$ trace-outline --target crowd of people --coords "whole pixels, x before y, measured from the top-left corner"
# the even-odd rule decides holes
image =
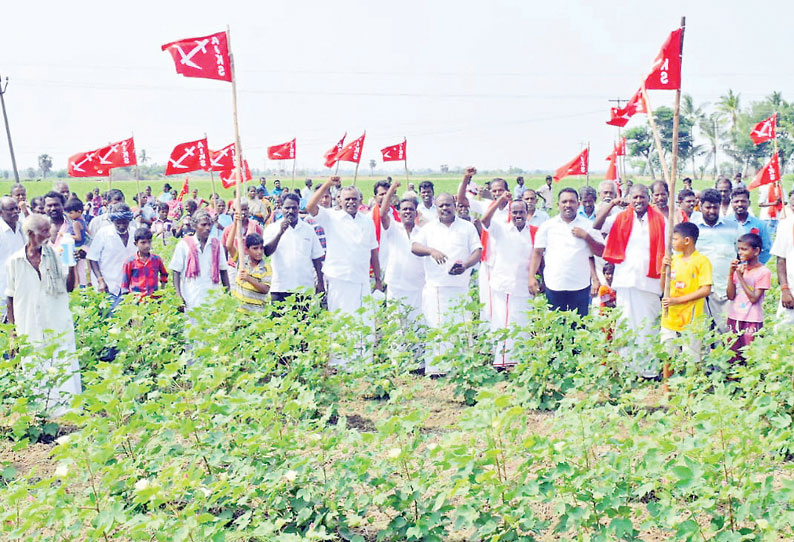
[[[702,316],[719,331],[739,334],[732,347],[737,360],[764,322],[763,299],[772,282],[766,263],[775,255],[782,299],[776,317],[780,323],[794,324],[794,301],[789,286],[794,278],[794,266],[786,263],[794,253],[794,211],[780,198],[770,202],[768,191],[760,195],[760,217],[752,214],[749,190],[739,181],[720,177],[714,187],[695,194],[687,178],[670,214],[668,185],[662,180],[646,185],[605,181],[597,187],[555,189],[551,176],[538,188],[529,188],[519,176],[511,192],[508,181],[498,177],[479,186],[473,181],[477,169],[467,168],[456,194],[435,193],[433,182],[409,183],[399,196],[400,181],[377,181],[368,202],[356,186],[343,186],[336,175],[317,187],[307,178],[304,190],[283,189],[278,180],[269,192],[265,178],[248,188],[238,207],[213,193],[203,200],[197,192],[177,194],[167,182],[157,197],[148,186],[129,206],[121,190],[91,191],[82,200],[60,181],[45,195],[28,201],[25,186],[17,184],[0,201],[0,290],[5,292],[1,316],[33,345],[57,345],[48,364],[68,367],[72,376],[53,391],[52,404],[63,404],[63,396],[81,391],[68,291],[90,285],[109,296],[111,312],[128,295],[140,301],[156,296],[170,281],[189,318],[200,318],[195,309],[206,303],[213,291],[226,290],[239,301],[241,311],[262,312],[268,303],[305,307],[311,295],[322,294],[329,311],[340,311],[374,327],[370,313],[360,310],[374,291],[403,308],[407,326],[445,329],[472,316],[461,307],[474,290],[482,307],[480,317],[494,330],[526,325],[533,297],[543,294],[550,309],[586,314],[594,307],[615,307],[640,346],[655,340],[670,345]],[[439,375],[447,370],[435,360],[452,346],[437,342],[424,348],[424,374]],[[627,352],[627,360],[643,377],[658,378],[659,366],[635,348]],[[496,344],[492,364],[503,369],[517,363],[512,346],[520,335]],[[170,242],[176,243],[168,263],[156,253]],[[693,338],[685,350],[697,359],[702,346]],[[666,243],[672,227],[672,248]]]

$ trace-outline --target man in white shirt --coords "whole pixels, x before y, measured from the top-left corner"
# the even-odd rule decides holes
[[[305,186],[301,191],[301,198],[302,198],[307,201],[311,196],[313,192],[312,181],[312,180],[307,178],[305,182]]]
[[[12,198],[16,200],[21,217],[28,217],[31,211],[28,206],[27,197],[26,198],[27,192],[25,186],[20,183],[16,183],[11,187],[10,194]]]
[[[421,202],[420,201],[418,212],[425,220],[430,221],[438,218],[437,208],[434,202],[434,184],[430,181],[422,181],[419,186],[419,191]]]
[[[780,221],[779,228],[770,252],[776,257],[776,270],[781,292],[780,303],[778,307],[776,327],[794,325],[794,298],[790,289],[794,282],[794,189],[789,194],[788,217]]]
[[[299,198],[294,194],[288,194],[283,197],[282,212],[283,218],[268,226],[264,232],[264,255],[270,257],[273,273],[270,291],[271,299],[275,302],[282,302],[292,295],[306,293],[314,287],[317,294],[324,291],[324,281],[322,268],[324,251],[316,234],[314,227],[299,219]]]
[[[527,204],[528,213],[527,218],[527,224],[538,227],[543,223],[550,218],[549,214],[544,210],[537,207],[538,196],[535,190],[531,189],[526,189],[523,194],[521,199]]]
[[[598,231],[594,230],[586,219],[577,215],[579,203],[578,194],[574,188],[562,188],[558,195],[558,204],[559,214],[543,223],[536,234],[529,272],[529,292],[535,296],[540,290],[540,285],[536,277],[542,260],[545,264],[543,275],[547,300],[553,310],[568,310],[575,311],[582,317],[587,315],[590,302],[592,285],[597,283],[592,256],[601,254],[603,249],[602,236]]]
[[[387,287],[387,301],[404,304],[408,309],[408,320],[412,326],[422,314],[422,293],[425,283],[424,261],[411,252],[412,239],[420,229],[416,224],[417,212],[417,202],[415,198],[405,197],[399,203],[400,222],[393,220],[389,202],[400,185],[400,181],[394,181],[381,202],[380,217],[382,229],[381,238],[381,249],[386,246],[391,256],[386,263],[385,280]]]
[[[25,246],[25,239],[19,219],[20,213],[18,203],[14,198],[7,196],[3,196],[0,200],[0,295],[2,295],[2,300],[0,300],[0,322],[5,322],[7,311],[7,299],[4,293],[7,285],[7,280],[6,263],[10,256]]]
[[[364,304],[364,299],[371,294],[369,271],[372,267],[376,290],[383,291],[378,253],[378,244],[373,223],[370,218],[358,212],[361,201],[360,192],[354,186],[343,187],[339,193],[341,209],[325,209],[318,204],[324,195],[337,181],[338,177],[331,177],[313,194],[306,207],[307,211],[325,231],[327,248],[323,269],[326,285],[327,304],[330,311],[340,311],[357,319],[363,319],[366,326],[373,327],[371,315],[359,315],[358,311]],[[359,338],[355,343],[363,357],[370,357],[368,344],[374,333],[374,327],[373,332]],[[346,366],[346,360],[332,357],[331,364]]]
[[[621,311],[621,316],[636,334],[636,344],[640,346],[646,344],[659,333],[659,326],[657,321],[661,314],[661,293],[660,276],[667,238],[666,220],[661,212],[650,206],[650,192],[644,184],[634,184],[629,195],[630,205],[624,210],[608,218],[600,225],[607,209],[612,210],[619,205],[617,197],[608,203],[609,207],[601,210],[594,225],[607,235],[607,242],[603,257],[607,261],[615,264],[612,287],[617,293],[617,306]],[[656,371],[652,370],[647,376],[655,376]]]
[[[96,279],[96,290],[109,294],[112,303],[110,311],[112,312],[121,300],[122,296],[121,289],[123,274],[123,265],[128,259],[136,254],[134,237],[129,228],[133,215],[128,206],[122,202],[113,206],[108,214],[113,226],[102,228],[93,239],[87,255],[91,269]]]
[[[92,238],[96,236],[99,231],[106,226],[112,225],[109,212],[95,217],[88,225],[87,229],[89,234]],[[112,208],[115,204],[125,203],[125,198],[123,192],[117,189],[112,189],[108,191],[107,196],[109,202],[108,209]],[[134,235],[134,227],[132,232]],[[92,280],[96,278],[92,276]]]
[[[467,190],[472,178],[477,172],[476,168],[468,167],[465,172],[464,177],[458,189],[457,198],[458,203],[466,204],[468,202],[470,211],[475,213],[479,217],[483,217],[490,207],[496,206],[492,220],[505,224],[509,222],[510,213],[508,204],[510,193],[506,180],[499,178],[495,178],[490,181],[490,190],[493,200],[474,199],[467,196]],[[483,250],[483,263],[478,274],[480,303],[484,305],[481,316],[483,320],[490,321],[493,315],[492,304],[492,293],[490,285],[490,277],[494,260],[496,249],[489,246],[489,234],[485,230],[481,235],[481,242]],[[507,199],[501,199],[502,194],[507,194]]]
[[[525,326],[528,322],[527,313],[531,296],[529,289],[529,266],[532,253],[536,228],[527,224],[527,203],[521,200],[510,203],[510,224],[492,220],[499,203],[509,201],[509,194],[503,193],[495,205],[490,207],[483,216],[482,223],[489,233],[490,244],[496,250],[491,271],[492,310],[491,331],[508,328],[512,325]],[[516,338],[510,338],[496,345],[494,365],[498,367],[505,367],[517,363],[511,355]]]
[[[451,194],[444,193],[435,198],[439,218],[424,225],[412,239],[412,253],[424,258],[425,286],[422,296],[423,313],[428,326],[433,329],[447,328],[464,321],[465,317],[464,310],[458,306],[467,298],[471,269],[480,259],[482,249],[476,228],[468,221],[456,218],[454,200]],[[425,361],[425,374],[432,375],[443,373],[445,369],[434,364],[435,357],[449,351],[452,345],[445,342],[437,341],[428,350],[428,356]]]
[[[553,204],[553,191],[552,187],[553,179],[551,175],[547,175],[545,179],[545,184],[538,188],[536,191],[537,196],[540,198],[539,207],[544,210],[551,209]]]

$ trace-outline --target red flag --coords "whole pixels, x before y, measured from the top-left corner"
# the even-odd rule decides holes
[[[402,161],[406,159],[406,150],[407,140],[399,144],[394,145],[381,149],[382,157],[382,162],[395,161]]]
[[[232,82],[231,65],[228,48],[227,36],[225,32],[215,34],[198,38],[190,38],[169,43],[162,46],[162,50],[167,50],[171,55],[175,63],[176,72],[186,77],[206,78]]]
[[[609,161],[609,165],[605,176],[605,180],[610,180],[614,181],[617,180],[616,165],[617,160],[617,156],[616,151],[613,151],[607,159]]]
[[[275,160],[295,159],[296,151],[296,138],[286,143],[269,147],[267,149],[268,159]]]
[[[88,151],[90,152],[79,153],[72,156],[68,159],[67,171],[70,177],[106,177],[110,175],[110,169],[99,164],[97,155],[99,151]]]
[[[175,146],[171,153],[165,172],[166,175],[181,174],[198,170],[207,170],[209,162],[207,148],[207,138],[183,143]]]
[[[756,146],[758,145],[776,138],[776,113],[769,118],[762,121],[755,126],[751,132],[750,136]]]
[[[337,162],[337,158],[343,147],[345,138],[346,138],[346,132],[343,136],[335,146],[326,152],[324,156],[325,160],[325,166],[331,168]]]
[[[134,143],[133,137],[129,139],[114,143],[97,150],[97,163],[101,166],[105,168],[125,167],[137,164],[137,158],[135,154]]]
[[[217,172],[230,170],[235,168],[236,150],[234,142],[218,151],[209,150],[209,170]]]
[[[232,169],[220,172],[219,175],[224,188],[229,188],[237,184],[238,180],[236,172],[236,168],[232,168]],[[247,160],[243,160],[243,172],[244,182],[251,180],[252,178],[251,172],[248,165]]]
[[[618,142],[615,147],[614,150],[616,156],[625,156],[626,154],[626,138],[622,137],[621,141]]]
[[[184,196],[188,194],[189,192],[189,181],[186,177],[180,192],[177,198],[177,201],[182,201]]]
[[[606,123],[613,126],[623,127],[627,124],[629,120],[632,115],[627,112],[626,108],[610,107],[610,119]]]
[[[345,161],[349,162],[360,163],[364,141],[365,139],[366,131],[362,136],[351,142],[340,151],[336,158],[337,161]]]
[[[748,187],[750,190],[766,184],[774,183],[780,181],[780,172],[777,152],[772,156],[769,162],[763,168],[759,170],[755,177]]]
[[[581,152],[575,158],[558,169],[557,169],[552,178],[557,182],[564,177],[571,175],[586,175],[588,172],[588,148],[586,148]]]
[[[661,49],[654,62],[651,72],[645,79],[645,88],[659,90],[673,90],[680,89],[681,81],[681,69],[682,37],[683,29],[679,28],[671,32]]]

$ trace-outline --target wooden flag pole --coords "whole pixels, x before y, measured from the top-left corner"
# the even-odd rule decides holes
[[[292,180],[292,188],[294,191],[295,185],[296,163],[296,158],[293,158]]]
[[[587,176],[585,179],[585,184],[590,187],[590,143],[588,140],[587,145]]]
[[[243,182],[242,151],[239,130],[235,66],[234,57],[232,51],[230,32],[229,26],[227,25],[227,39],[232,79],[233,117],[234,122],[235,142],[235,165],[237,180],[235,187],[235,213],[239,213],[241,203],[241,186]],[[242,256],[244,253],[244,247],[242,227],[242,218],[236,220],[236,230],[238,257],[238,270],[241,266]]]
[[[407,137],[404,137],[404,163],[406,178],[406,190],[408,189],[407,185],[409,181],[409,171],[407,165]]]
[[[136,155],[135,173],[136,185],[138,205],[139,209],[143,209],[143,202],[141,197],[140,176],[139,171],[139,167],[137,161],[137,157]],[[134,133],[135,132],[131,131],[131,138],[134,139]]]
[[[670,188],[670,173],[665,158],[660,135],[653,116],[653,111],[643,82],[642,90],[644,103],[645,103],[646,113],[654,138],[655,145],[660,161],[664,180]]]
[[[360,156],[359,158],[359,162],[356,163],[356,165],[354,175],[353,186],[356,186],[357,178],[357,174],[359,166],[360,160]]]
[[[776,184],[780,192],[781,198],[781,202],[783,205],[781,212],[782,218],[786,218],[788,213],[787,212],[787,206],[785,203],[785,195],[783,191],[782,183],[778,180],[775,184]],[[773,141],[774,154],[778,156],[779,149],[778,151],[777,133]]]
[[[212,194],[209,201],[213,201],[213,209],[214,207],[214,201],[213,197],[216,192],[214,177],[214,175],[212,169],[211,160],[210,158],[209,171],[211,178],[211,188]],[[209,157],[209,148],[207,145],[207,149],[208,159]],[[207,137],[206,131],[204,134],[206,141]]]

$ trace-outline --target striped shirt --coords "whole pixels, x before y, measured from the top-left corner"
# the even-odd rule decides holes
[[[240,309],[249,312],[263,312],[265,303],[269,294],[259,292],[250,282],[241,279],[238,272],[232,291],[234,297],[239,300],[241,304]],[[250,277],[269,285],[271,283],[272,273],[271,267],[262,260],[256,267],[251,267],[250,262],[246,256],[244,267]]]

